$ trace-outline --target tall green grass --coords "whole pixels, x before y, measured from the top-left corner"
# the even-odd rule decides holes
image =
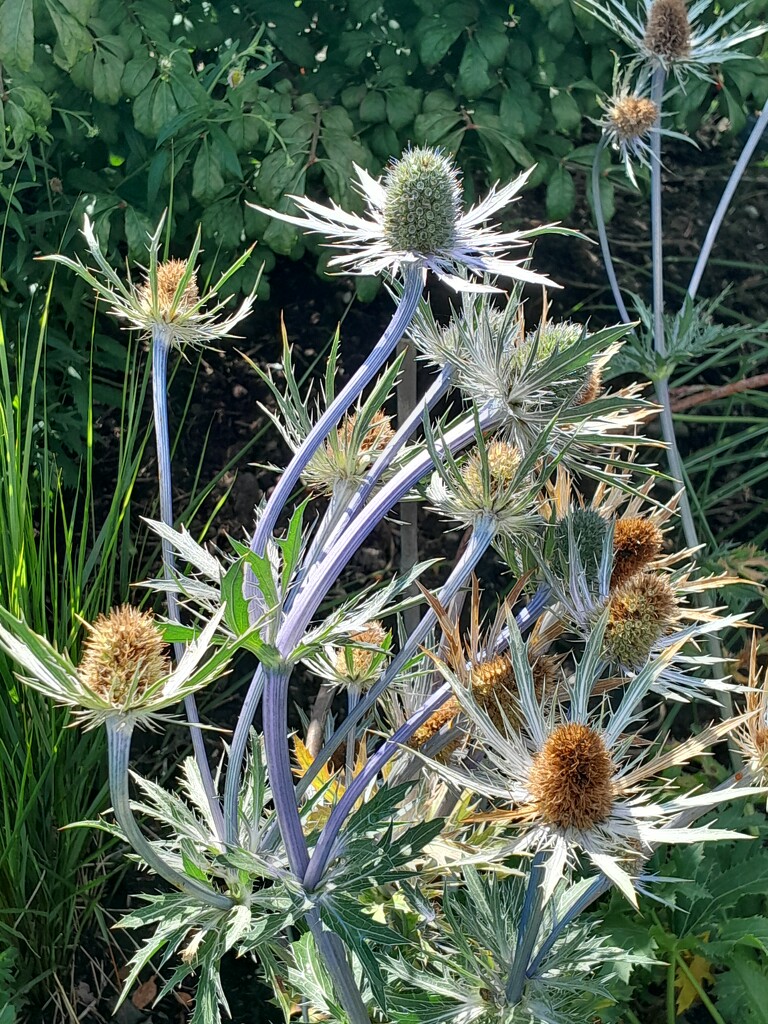
[[[64,487],[49,441],[47,411],[52,385],[46,374],[47,317],[51,296],[50,285],[41,319],[9,338],[0,322],[0,602],[77,659],[82,633],[81,618],[88,621],[128,594],[132,560],[131,497],[148,434],[140,416],[148,380],[147,360],[138,358],[135,345],[125,343],[123,382],[117,418],[117,460],[106,501],[95,504],[95,495],[104,493],[104,480],[97,481],[100,451],[94,432],[92,400],[84,407],[86,442],[79,468],[78,487]],[[0,949],[16,950],[17,1003],[46,1004],[68,989],[74,953],[84,933],[93,929],[100,919],[98,901],[108,873],[103,863],[108,848],[87,829],[61,829],[64,825],[98,815],[108,805],[103,734],[72,728],[69,714],[16,682],[10,663],[0,657]],[[93,362],[93,333],[87,385],[91,393],[97,374]],[[57,1018],[57,1005],[49,1005],[45,1020]]]

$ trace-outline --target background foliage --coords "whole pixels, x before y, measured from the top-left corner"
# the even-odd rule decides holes
[[[440,145],[458,154],[468,200],[486,184],[537,163],[532,183],[545,189],[548,216],[568,220],[576,203],[579,175],[591,163],[598,93],[611,89],[614,38],[570,0],[464,0],[447,4],[441,0],[301,0],[173,3],[164,0],[0,0],[0,192],[4,207],[0,245],[0,317],[3,329],[3,471],[16,485],[3,494],[3,586],[34,626],[64,644],[75,635],[75,613],[90,617],[128,589],[131,538],[125,518],[144,440],[135,416],[144,382],[115,325],[94,318],[86,285],[34,261],[41,254],[76,251],[84,212],[89,211],[112,265],[144,259],[146,233],[168,206],[173,255],[185,254],[201,222],[207,272],[234,259],[248,243],[257,242],[256,254],[233,283],[241,292],[250,289],[263,262],[259,297],[269,297],[269,275],[279,257],[302,258],[307,247],[322,274],[327,256],[318,243],[246,207],[247,200],[284,209],[286,192],[327,195],[351,210],[361,205],[352,185],[354,162],[375,173],[410,143]],[[65,730],[66,716],[19,700],[8,665],[0,665],[4,738],[22,754],[4,759],[1,781],[6,812],[0,844],[0,899],[15,912],[0,930],[0,994],[13,969],[31,986],[30,949],[68,954],[76,908],[92,899],[86,881],[79,892],[69,883],[82,855],[79,833],[56,833],[42,815],[58,798],[55,771],[82,770],[82,738]],[[698,82],[673,99],[668,125],[694,130],[711,108],[727,116],[735,133],[768,98],[768,73],[761,39],[747,44],[754,58],[724,66],[720,83]],[[80,487],[90,508],[90,468],[100,463],[94,421],[107,408],[116,412],[125,440],[110,522],[84,531]],[[83,816],[88,801],[78,790],[58,812],[60,822]],[[602,176],[603,203],[611,213],[618,168]],[[767,18],[766,0],[753,0],[740,18],[757,22]],[[63,571],[57,559],[62,542],[82,535]],[[32,899],[46,900],[48,915],[20,913]],[[712,452],[702,452],[700,473],[712,473]],[[744,426],[751,448],[763,423]],[[360,297],[372,296],[376,282],[360,280]],[[121,532],[124,546],[106,549]],[[0,1021],[13,1020],[10,1003]]]

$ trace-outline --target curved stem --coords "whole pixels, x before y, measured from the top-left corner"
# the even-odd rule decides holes
[[[451,696],[452,691],[449,683],[443,683],[399,729],[380,746],[366,763],[363,769],[346,788],[340,800],[334,808],[313,852],[310,864],[304,879],[305,888],[310,892],[319,884],[326,866],[334,854],[338,835],[344,822],[370,783],[387,763],[398,753],[420,726],[430,718]]]
[[[313,853],[309,867],[304,876],[305,887],[310,890],[316,887],[331,856],[337,835],[351,810],[370,782],[411,736],[450,696],[450,687],[446,684],[438,689],[413,716],[379,747],[345,791],[324,828]],[[464,553],[440,592],[439,601],[445,605],[466,581],[493,539],[495,527],[491,521],[484,521],[477,526]],[[436,620],[435,612],[430,609],[422,618],[380,680],[365,697],[370,708],[379,695],[396,677],[414,654]],[[347,743],[353,743],[354,727],[360,716],[359,712],[347,732]],[[325,751],[321,751],[312,768],[317,764],[321,767],[328,762],[322,759]],[[364,702],[360,702],[352,711],[345,722],[351,719]],[[301,782],[305,783],[307,772]],[[370,700],[375,690],[377,695]]]
[[[556,924],[538,951],[526,972],[528,977],[534,976],[565,929],[585,910],[611,888],[611,884],[606,875],[594,879],[589,887]]]
[[[527,969],[541,926],[544,910],[543,887],[543,865],[546,854],[540,851],[533,858],[521,918],[516,949],[506,988],[506,1000],[509,1006],[514,1006],[520,1002],[525,988]]]
[[[129,766],[133,721],[114,717],[107,719],[106,727],[108,742],[110,792],[116,820],[133,848],[152,870],[174,887],[191,895],[209,905],[221,910],[228,910],[235,906],[235,900],[179,872],[166,862],[144,836],[136,823],[130,803],[129,790]]]
[[[296,789],[298,797],[303,795],[311,783],[366,713],[372,709],[385,689],[389,686],[416,652],[420,643],[424,640],[436,621],[435,612],[430,608],[424,615],[413,633],[409,635],[401,649],[378,681],[357,704],[353,711],[339,726],[317,756],[310,767],[298,782]],[[465,551],[441,589],[438,599],[445,605],[467,580],[491,542],[492,533],[475,529]]]
[[[263,735],[268,774],[278,825],[285,846],[289,864],[295,877],[302,878],[309,862],[309,854],[298,811],[291,769],[288,740],[287,701],[290,669],[286,667],[279,670],[267,670],[264,694],[263,717]]]
[[[333,401],[315,425],[279,480],[259,520],[251,542],[251,549],[262,555],[267,541],[271,535],[283,508],[300,479],[302,473],[331,430],[339,421],[344,413],[375,375],[392,352],[413,318],[423,288],[423,270],[417,266],[408,266],[405,271],[403,291],[390,324],[363,364]]]
[[[167,371],[170,340],[160,324],[153,326],[152,364],[153,413],[158,465],[158,481],[161,521],[169,526],[174,526],[172,490],[172,480],[167,397]],[[224,837],[224,821],[221,808],[216,793],[202,733],[199,727],[200,720],[194,695],[188,695],[184,700],[186,716],[190,726],[193,749],[217,836],[221,841]],[[172,580],[175,561],[173,548],[169,540],[162,538],[162,557],[165,580]],[[166,593],[168,616],[173,623],[180,623],[181,619],[177,595],[171,589]],[[178,642],[173,644],[177,664],[184,654],[184,645]]]
[[[733,169],[714,214],[698,257],[687,291],[688,297],[692,300],[696,295],[718,233],[737,188],[753,154],[762,136],[768,127],[768,102],[766,102]]]
[[[337,568],[337,575],[357,548],[366,534],[358,537],[354,546],[344,538],[358,529],[356,524],[349,526],[385,470],[389,466],[421,420],[424,410],[419,406],[397,432],[382,456],[370,470],[363,484],[326,544],[327,549],[311,569],[312,595],[317,591],[318,583],[315,573],[333,555],[345,554]],[[225,838],[227,843],[233,844],[237,838],[238,798],[243,759],[252,722],[263,692],[264,675],[260,666],[254,674],[236,725],[229,753],[224,795],[225,823]],[[373,510],[367,507],[364,518],[367,524],[366,531],[370,532],[397,502],[401,493],[406,493],[427,470],[431,463],[430,457],[423,452],[414,476],[414,463],[408,464],[388,485],[391,504],[379,500]],[[452,370],[445,367],[424,398],[425,410],[438,401],[449,387]],[[467,421],[466,425],[450,434],[445,442],[458,448],[473,437],[474,424]],[[325,590],[317,593],[317,603],[311,606],[310,616],[324,597]],[[299,588],[291,606],[304,596],[304,588]],[[326,590],[331,586],[335,578],[332,573],[326,576]]]
[[[626,306],[623,300],[610,250],[600,191],[600,168],[601,158],[606,146],[606,140],[604,135],[597,146],[592,166],[591,183],[593,206],[601,251],[606,272],[617,308],[624,322],[629,324],[630,318]]]

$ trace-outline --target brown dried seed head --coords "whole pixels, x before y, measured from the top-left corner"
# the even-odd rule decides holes
[[[612,590],[620,586],[643,569],[659,555],[662,549],[663,537],[660,529],[652,520],[641,517],[627,517],[616,521],[614,529],[613,546],[613,569],[610,586]]]
[[[172,259],[158,265],[157,272],[157,311],[166,320],[172,319],[193,309],[200,299],[195,274],[191,276],[175,306],[174,301],[179,285],[187,272],[188,264],[186,260]],[[147,312],[155,312],[152,308],[152,289],[147,281],[139,290],[139,301]]]
[[[482,705],[493,694],[501,689],[515,690],[515,679],[510,658],[506,655],[500,655],[472,667],[471,676],[471,688],[476,700]]]
[[[648,18],[644,39],[644,44],[648,52],[666,61],[682,60],[689,56],[691,47],[691,34],[687,8],[684,0],[654,0]]]
[[[129,694],[139,697],[151,686],[170,672],[170,663],[167,654],[167,646],[151,614],[126,605],[96,619],[85,642],[79,672],[82,680],[95,694],[120,706]]]
[[[535,756],[529,778],[529,788],[540,815],[546,823],[564,829],[588,829],[607,820],[611,812],[614,796],[613,779],[615,768],[608,750],[599,734],[588,726],[576,723],[569,723],[556,728],[546,740],[540,752]]]
[[[631,96],[626,96],[615,101],[608,112],[608,122],[620,142],[629,142],[644,136],[655,126],[658,116],[658,106],[651,100],[643,97]]]
[[[352,683],[366,678],[371,669],[376,652],[372,650],[356,647],[356,643],[373,647],[381,647],[389,632],[377,621],[371,621],[365,625],[364,629],[351,635],[348,647],[341,648],[336,652],[335,665],[336,670],[340,676],[347,677]],[[347,654],[351,648],[351,667]]]
[[[677,608],[673,589],[664,577],[651,573],[641,573],[634,576],[613,591],[609,603],[610,613],[605,635],[606,649],[613,659],[625,666],[637,669],[647,659],[654,645],[664,634],[674,618]]]

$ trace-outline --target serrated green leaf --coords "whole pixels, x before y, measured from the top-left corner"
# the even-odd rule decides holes
[[[24,72],[31,70],[34,57],[34,25],[33,0],[4,0],[0,5],[0,62]]]
[[[65,67],[71,68],[82,54],[90,52],[93,46],[93,40],[85,25],[88,14],[88,5],[67,0],[45,0],[45,4],[55,28]]]

